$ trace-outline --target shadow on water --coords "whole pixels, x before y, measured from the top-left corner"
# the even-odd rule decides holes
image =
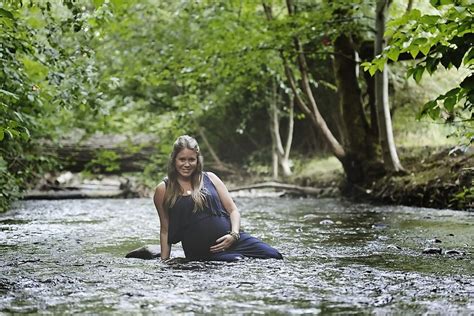
[[[474,310],[473,213],[402,207],[377,207],[331,199],[240,198],[237,202],[242,214],[242,226],[247,231],[279,249],[285,257],[284,261],[247,259],[234,263],[186,261],[180,245],[173,246],[174,259],[167,264],[157,260],[125,259],[126,253],[145,244],[158,244],[159,225],[152,201],[139,199],[131,200],[26,201],[18,203],[15,209],[0,216],[0,312],[5,313],[180,313],[244,314],[255,313],[286,314],[312,314],[325,313],[354,314],[367,313],[466,314]]]

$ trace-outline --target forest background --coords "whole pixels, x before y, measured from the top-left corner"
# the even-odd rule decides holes
[[[352,196],[368,195],[383,182],[405,187],[405,194],[421,194],[421,205],[472,208],[474,193],[472,184],[473,94],[473,4],[469,1],[432,0],[428,1],[165,1],[152,0],[136,1],[106,0],[0,1],[0,146],[0,209],[4,210],[27,189],[35,186],[45,173],[75,169],[90,177],[97,173],[133,173],[144,185],[152,188],[166,172],[165,167],[174,138],[182,134],[194,135],[200,142],[209,168],[231,179],[276,179],[307,185],[333,180],[337,173],[343,193]],[[121,141],[93,150],[87,162],[78,166],[74,150],[98,135],[121,135]],[[423,188],[421,192],[408,184],[421,181],[419,171],[432,171],[425,181],[444,182],[438,189],[445,201],[424,202],[432,192]],[[440,178],[441,166],[448,166],[449,178]]]

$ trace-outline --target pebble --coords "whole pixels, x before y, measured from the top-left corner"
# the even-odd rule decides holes
[[[320,221],[319,225],[320,224],[321,225],[333,225],[334,223],[334,221],[328,219],[324,220]]]
[[[125,258],[135,258],[147,260],[154,259],[160,257],[160,246],[158,245],[145,245],[126,254]]]
[[[467,254],[463,251],[457,250],[452,249],[454,250],[448,250],[444,253],[447,255],[458,255],[463,256]]]
[[[423,254],[440,254],[442,253],[442,249],[440,248],[427,248],[422,251]]]
[[[308,221],[310,221],[318,218],[320,217],[314,214],[308,214],[303,216],[303,220]]]
[[[374,229],[384,229],[388,227],[388,225],[387,224],[379,223],[375,223],[377,224],[373,224],[372,227]]]

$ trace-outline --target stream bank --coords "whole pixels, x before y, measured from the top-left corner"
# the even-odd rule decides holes
[[[368,185],[362,194],[364,199],[378,203],[404,205],[445,209],[474,210],[474,150],[471,148],[464,152],[460,149],[452,148],[439,149],[426,148],[416,154],[404,153],[401,159],[407,173],[395,175],[387,175]]]
[[[296,171],[294,175],[280,182],[275,182],[263,174],[254,174],[243,169],[235,167],[227,173],[213,169],[211,164],[206,164],[208,170],[215,171],[226,183],[235,196],[299,196],[321,198],[342,196],[356,201],[386,204],[414,206],[444,209],[474,210],[474,188],[473,184],[474,168],[474,151],[471,147],[464,151],[459,148],[443,148],[425,147],[423,148],[400,148],[400,158],[406,171],[402,174],[389,174],[372,182],[354,187],[350,192],[344,189],[344,176],[340,167],[324,160],[314,162],[318,166],[309,171]],[[55,175],[46,174],[33,190],[27,191],[25,199],[105,198],[151,197],[154,189],[144,184],[143,179],[138,173],[108,174],[90,174],[86,177],[69,171],[64,171]]]

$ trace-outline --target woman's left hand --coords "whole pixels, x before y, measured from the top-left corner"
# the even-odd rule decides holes
[[[225,235],[216,240],[216,244],[210,247],[210,252],[212,253],[216,253],[225,251],[230,247],[233,245],[236,240],[232,235],[228,234]]]

